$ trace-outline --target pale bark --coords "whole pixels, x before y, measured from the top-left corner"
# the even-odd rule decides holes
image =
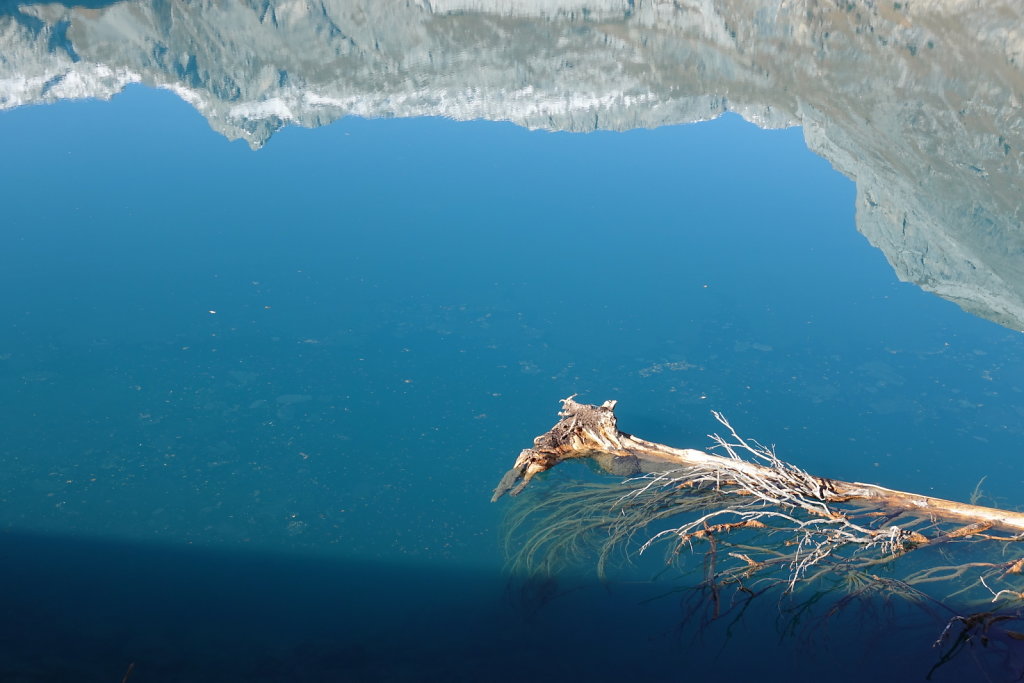
[[[512,469],[506,473],[493,493],[492,501],[507,493],[515,496],[538,474],[566,460],[578,458],[593,458],[605,471],[620,476],[693,468],[725,477],[734,476],[746,481],[764,482],[774,487],[794,487],[791,478],[795,473],[799,490],[786,502],[816,513],[826,512],[831,504],[856,504],[860,501],[877,509],[917,517],[975,525],[978,533],[990,529],[998,529],[1024,535],[1024,513],[980,506],[895,490],[872,484],[848,482],[812,475],[774,460],[766,464],[739,458],[729,449],[730,455],[714,455],[701,450],[676,448],[648,441],[618,430],[614,410],[617,401],[607,401],[600,406],[577,403],[570,397],[564,400],[559,422],[534,440],[534,447],[522,450]],[[733,433],[745,450],[758,453]],[[723,438],[718,445],[729,446]],[[787,474],[780,478],[780,469]]]

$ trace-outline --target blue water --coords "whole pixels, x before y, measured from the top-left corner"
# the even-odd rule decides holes
[[[875,670],[919,681],[927,671],[932,632],[868,634],[855,622],[826,649],[778,637],[771,604],[753,612],[727,642],[724,631],[686,632],[673,598],[647,602],[650,586],[588,584],[549,604],[524,608],[506,588],[500,525],[507,500],[491,505],[489,494],[518,452],[554,422],[559,398],[618,399],[621,428],[654,441],[704,448],[718,409],[743,433],[777,445],[780,456],[819,474],[966,500],[982,476],[989,504],[1020,506],[1024,338],[897,279],[883,257],[854,228],[854,185],[805,148],[800,129],[763,131],[733,116],[691,126],[584,135],[527,131],[504,123],[347,119],[317,130],[285,129],[258,152],[223,139],[174,94],[135,86],[108,102],[67,102],[0,113],[4,206],[0,250],[0,485],[5,620],[0,671],[5,680],[118,681],[177,680],[620,680],[642,674],[649,680],[740,680],[774,664],[782,680],[818,680],[823,657],[837,680]],[[550,478],[586,475],[568,466]]]

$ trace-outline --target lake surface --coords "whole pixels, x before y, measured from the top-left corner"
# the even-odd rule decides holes
[[[617,398],[622,429],[659,442],[704,449],[718,409],[744,434],[777,445],[779,456],[817,474],[966,501],[980,482],[987,504],[1017,509],[1024,476],[1024,337],[1003,318],[993,323],[898,277],[886,257],[858,231],[856,183],[807,147],[803,128],[761,129],[733,112],[701,123],[585,133],[533,130],[504,121],[346,116],[319,128],[284,127],[254,148],[221,135],[179,94],[141,82],[106,100],[72,98],[0,111],[4,215],[0,241],[0,488],[4,591],[0,678],[7,680],[145,681],[719,680],[832,680],[922,680],[934,662],[934,631],[894,614],[839,620],[821,643],[785,637],[770,599],[735,626],[697,633],[683,622],[679,604],[641,565],[628,580],[605,586],[589,573],[559,578],[541,599],[524,600],[508,582],[501,528],[508,501],[488,503],[492,489],[518,453],[554,423],[561,397],[596,403]],[[935,680],[971,680],[976,664],[968,656],[939,670]],[[595,476],[583,467],[565,467],[545,483]]]

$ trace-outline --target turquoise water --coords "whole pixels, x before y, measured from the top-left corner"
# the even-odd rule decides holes
[[[621,428],[654,441],[704,448],[717,409],[745,434],[776,444],[781,457],[819,474],[966,500],[981,477],[990,504],[1020,506],[1024,338],[897,279],[881,254],[855,231],[853,184],[805,148],[800,129],[763,131],[731,115],[706,123],[622,133],[543,133],[500,123],[348,118],[318,130],[284,129],[259,152],[215,134],[193,109],[170,93],[133,86],[110,102],[78,101],[0,113],[5,208],[0,255],[0,474],[6,615],[0,672],[11,680],[119,680],[133,662],[132,680],[563,680],[567,678],[677,680],[683,670],[710,680],[737,680],[773,662],[793,680],[812,680],[825,652],[777,635],[771,605],[751,614],[729,642],[716,630],[699,637],[678,628],[679,608],[642,584],[584,587],[548,604],[524,607],[507,589],[500,526],[507,501],[490,504],[490,491],[521,449],[554,422],[559,398],[618,399]],[[867,634],[854,622],[827,649],[828,660],[920,679],[934,632]],[[586,475],[570,466],[550,478]]]

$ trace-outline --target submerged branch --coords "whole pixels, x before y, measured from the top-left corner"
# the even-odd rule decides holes
[[[561,420],[522,452],[496,489],[493,500],[518,494],[532,478],[566,460],[589,458],[619,479],[615,482],[559,485],[510,508],[507,542],[514,572],[551,575],[562,566],[595,552],[600,578],[616,552],[646,552],[656,545],[666,548],[670,566],[698,574],[695,582],[684,585],[689,613],[704,623],[741,616],[752,600],[774,589],[793,598],[799,588],[806,591],[781,610],[791,631],[818,605],[817,625],[846,608],[899,600],[936,618],[944,628],[934,646],[941,652],[933,672],[958,653],[977,644],[990,653],[1024,649],[1024,561],[1018,544],[1024,542],[1024,514],[908,493],[877,485],[819,477],[779,459],[771,448],[740,436],[720,413],[714,415],[725,429],[725,436],[713,435],[712,453],[654,443],[617,429],[612,400],[596,406],[575,402],[571,396],[562,401]],[[702,548],[702,562],[685,566],[682,551]],[[1012,667],[1014,676],[1024,677],[1021,667]]]
[[[1024,540],[1024,514],[813,475],[778,458],[771,448],[740,436],[721,414],[714,413],[726,436],[712,435],[712,453],[657,444],[617,430],[614,400],[599,406],[576,403],[572,397],[564,399],[559,422],[522,452],[496,488],[492,500],[519,493],[537,475],[568,459],[590,458],[619,481],[613,483],[560,486],[510,509],[508,542],[514,570],[529,575],[554,573],[558,568],[596,551],[598,575],[602,577],[614,553],[632,548],[640,555],[658,544],[665,548],[669,564],[684,570],[681,551],[704,548],[696,583],[687,586],[691,609],[704,622],[741,615],[751,600],[775,588],[792,597],[798,588],[810,589],[810,595],[785,612],[794,626],[822,597],[832,601],[822,620],[854,604],[896,598],[942,620],[945,629],[935,645],[942,650],[937,667],[968,645],[1000,642],[1009,647],[1024,643],[1024,560],[1017,545]],[[911,554],[922,562],[903,562]]]

